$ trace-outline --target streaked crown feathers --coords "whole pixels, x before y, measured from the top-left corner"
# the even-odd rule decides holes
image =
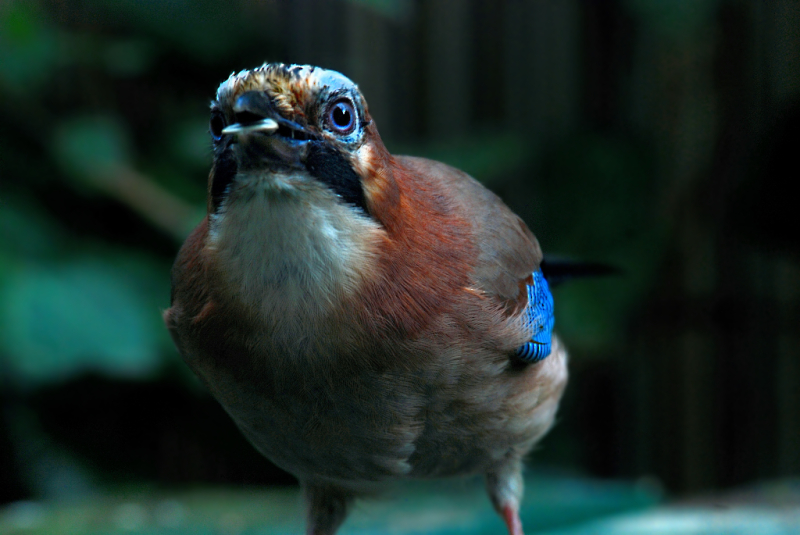
[[[355,103],[363,114],[368,117],[366,102],[360,92],[358,86],[345,76],[338,72],[309,65],[303,65],[276,63],[265,63],[259,67],[230,74],[229,78],[218,87],[215,101],[222,107],[231,106],[239,96],[249,91],[265,91],[272,101],[277,111],[286,117],[305,118],[321,100],[326,100],[336,94],[347,94],[355,98]]]

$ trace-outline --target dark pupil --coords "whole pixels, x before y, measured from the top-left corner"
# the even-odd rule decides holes
[[[340,128],[346,128],[350,126],[351,120],[351,114],[349,110],[346,106],[342,104],[338,104],[334,108],[332,116],[334,124]]]

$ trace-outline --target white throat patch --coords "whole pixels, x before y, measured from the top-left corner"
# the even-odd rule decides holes
[[[325,314],[358,288],[375,264],[376,240],[383,231],[375,221],[341,202],[336,195],[311,177],[296,175],[248,176],[239,174],[219,211],[210,220],[208,249],[217,262],[229,291],[260,313],[273,324],[297,321],[306,322]]]

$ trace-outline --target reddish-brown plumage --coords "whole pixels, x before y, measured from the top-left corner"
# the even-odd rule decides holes
[[[172,272],[172,284],[171,307],[164,312],[164,320],[180,351],[179,339],[175,336],[177,316],[184,316],[195,319],[201,309],[207,305],[208,301],[207,271],[205,262],[201,256],[206,240],[208,228],[208,219],[206,216],[186,240],[180,250]]]
[[[363,292],[364,313],[373,321],[391,320],[391,327],[404,336],[416,336],[427,324],[430,318],[436,317],[453,306],[458,293],[470,285],[469,276],[475,253],[471,225],[449,200],[441,185],[426,182],[423,177],[414,175],[397,160],[390,159],[392,176],[398,187],[398,202],[386,209],[378,204],[374,205],[374,212],[386,230],[387,238],[381,241],[378,262],[379,277],[367,284]]]
[[[376,490],[385,481],[400,477],[431,477],[484,473],[490,497],[514,535],[521,533],[516,516],[521,493],[520,460],[550,427],[566,380],[566,353],[556,339],[551,356],[536,365],[515,365],[513,353],[529,336],[520,322],[532,273],[539,265],[542,253],[532,233],[499,199],[467,175],[442,163],[388,154],[357,90],[342,76],[327,70],[273,65],[234,76],[219,89],[217,106],[232,119],[234,102],[243,91],[264,90],[278,114],[304,126],[310,139],[321,139],[345,158],[362,188],[366,213],[344,202],[322,179],[293,169],[253,165],[254,144],[275,142],[270,134],[242,134],[250,152],[226,153],[226,157],[251,158],[231,183],[218,209],[209,201],[209,215],[184,243],[173,268],[173,303],[163,316],[181,354],[260,452],[301,479],[309,505],[309,533],[332,534],[344,518],[352,498]],[[349,95],[364,125],[361,137],[344,141],[322,128],[324,97],[331,83],[338,89],[331,99]],[[232,150],[230,145],[220,145],[217,152]]]

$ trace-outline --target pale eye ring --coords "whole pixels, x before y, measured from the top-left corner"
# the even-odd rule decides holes
[[[327,125],[333,132],[344,135],[351,133],[355,129],[356,123],[356,113],[352,103],[349,100],[343,99],[337,101],[328,108],[325,119]]]

